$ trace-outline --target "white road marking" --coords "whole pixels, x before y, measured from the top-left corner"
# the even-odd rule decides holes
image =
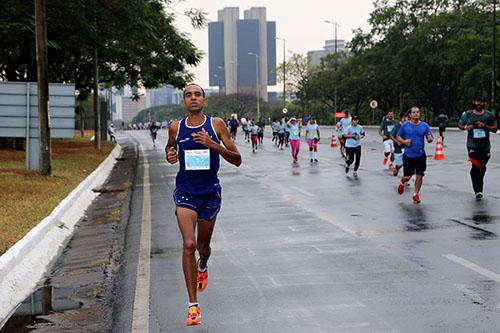
[[[314,197],[315,195],[307,191],[295,186],[292,186],[291,188],[306,195],[310,197]]]
[[[141,153],[143,161],[144,174],[143,175],[143,198],[142,215],[138,262],[136,277],[135,295],[134,299],[132,323],[132,332],[142,332],[149,333],[150,281],[150,253],[151,231],[151,203],[149,177],[149,166],[147,158],[144,154],[144,151],[141,145]]]
[[[500,274],[494,272],[480,266],[463,258],[450,254],[445,254],[442,256],[456,263],[461,265],[474,271],[495,281],[500,283]]]

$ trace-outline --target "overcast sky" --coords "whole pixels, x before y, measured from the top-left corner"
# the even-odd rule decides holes
[[[207,12],[208,21],[217,21],[217,11],[225,7],[240,7],[240,18],[243,18],[243,11],[251,7],[263,6],[267,8],[267,20],[276,22],[277,36],[287,39],[286,47],[288,51],[304,54],[308,51],[322,49],[325,40],[334,38],[334,26],[323,22],[329,20],[338,23],[337,38],[349,41],[353,36],[352,29],[361,28],[365,31],[369,31],[368,17],[373,8],[372,0],[313,0],[307,1],[275,0],[187,0],[175,5],[175,11],[182,12],[191,8],[199,8]],[[176,24],[179,30],[185,32],[191,37],[192,41],[205,55],[198,67],[190,69],[196,76],[195,81],[208,88],[208,27],[201,29],[195,29],[191,26],[190,21],[181,15],[177,14]],[[283,43],[277,40],[277,59],[278,63],[283,61]]]

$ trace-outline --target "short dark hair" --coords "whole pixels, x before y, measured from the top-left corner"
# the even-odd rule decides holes
[[[474,101],[486,102],[484,103],[488,102],[487,101],[486,97],[483,95],[478,94],[478,95],[475,96],[473,100]]]
[[[189,83],[191,84],[188,84],[184,87],[183,92],[183,98],[185,98],[185,91],[187,87],[191,86],[195,86],[199,87],[202,91],[202,96],[205,97],[205,92],[203,88],[198,84],[194,83]]]
[[[400,118],[407,117],[408,117],[408,113],[404,112],[403,111],[400,115]]]

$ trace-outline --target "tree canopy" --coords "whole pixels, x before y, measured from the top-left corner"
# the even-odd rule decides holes
[[[100,83],[109,86],[139,85],[148,88],[154,88],[162,84],[168,83],[180,88],[193,78],[187,70],[188,66],[198,64],[202,55],[191,42],[189,37],[175,28],[173,11],[168,10],[172,0],[97,0],[83,1],[47,0],[47,11],[49,50],[49,82],[72,82],[80,92],[79,99],[85,99],[92,89],[92,71],[93,49],[95,44],[99,51],[99,63]],[[36,69],[33,1],[3,0],[0,4],[0,79],[8,81],[36,81]],[[204,12],[192,10],[185,14],[190,16],[195,26],[203,26],[205,22]]]
[[[470,102],[474,94],[491,95],[492,32],[491,1],[481,0],[377,0],[369,20],[371,27],[369,32],[355,31],[355,37],[349,42],[350,53],[326,56],[321,65],[313,69],[298,94],[305,106],[310,108],[314,105],[320,105],[327,112],[332,113],[333,91],[337,88],[339,109],[352,111],[361,115],[363,121],[367,123],[370,119],[368,104],[371,99],[376,99],[379,103],[381,110],[405,110],[414,105],[420,106],[433,115],[443,112],[456,119],[462,111],[470,107]]]

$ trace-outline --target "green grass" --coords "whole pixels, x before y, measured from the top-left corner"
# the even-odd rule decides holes
[[[83,180],[106,158],[115,146],[109,142],[102,142],[100,151],[95,151],[93,143],[89,141],[94,132],[87,131],[82,139],[78,133],[73,139],[52,139],[52,176],[48,177],[40,176],[37,172],[25,169],[25,151],[0,150],[0,255],[19,240],[45,217]]]

